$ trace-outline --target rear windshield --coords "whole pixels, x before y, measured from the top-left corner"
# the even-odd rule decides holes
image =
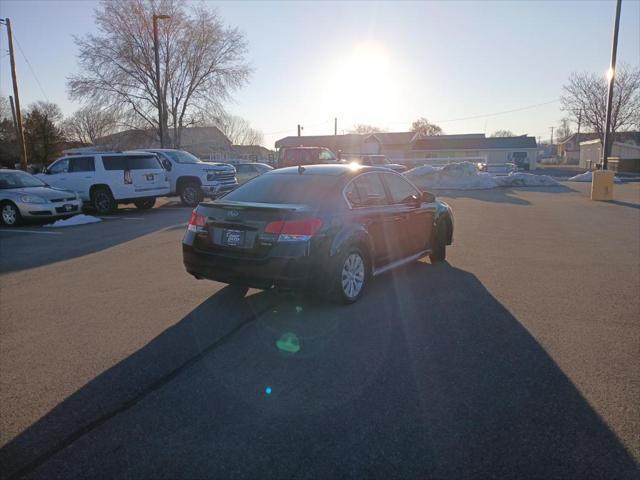
[[[223,199],[242,202],[317,205],[322,204],[324,199],[329,198],[335,194],[339,180],[338,176],[322,175],[272,174],[267,173],[254,179],[226,195]]]

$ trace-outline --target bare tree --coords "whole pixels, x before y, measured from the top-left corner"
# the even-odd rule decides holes
[[[247,48],[244,36],[238,29],[225,26],[215,11],[209,9],[203,4],[196,4],[190,9],[177,0],[104,0],[94,14],[99,34],[75,38],[79,53],[80,73],[70,78],[68,84],[71,97],[122,110],[122,114],[129,114],[134,122],[159,133],[160,124],[157,119],[158,103],[162,102],[163,118],[161,124],[167,138],[171,126],[172,136],[167,143],[179,148],[182,129],[192,124],[202,111],[218,110],[234,91],[246,82],[249,72],[245,57]],[[154,13],[171,16],[159,22],[160,78],[160,96],[157,92],[153,41],[152,20]]]
[[[64,121],[62,127],[68,139],[86,144],[93,144],[97,139],[115,132],[118,123],[115,115],[112,111],[101,109],[97,106],[89,106],[79,109],[70,117]]]
[[[583,125],[599,135],[600,141],[603,142],[606,122],[606,110],[608,83],[606,78],[592,73],[571,73],[568,84],[564,85],[561,100],[561,108],[567,112],[572,121],[576,122],[581,111]],[[614,87],[611,116],[611,132],[614,139],[615,132],[638,128],[640,124],[640,68],[630,68],[621,64],[617,69]]]
[[[441,127],[435,124],[429,122],[425,117],[421,117],[413,122],[412,123],[410,131],[418,133],[421,136],[436,136],[441,135],[444,133]]]
[[[249,122],[241,117],[227,114],[223,114],[211,123],[220,129],[234,145],[262,145],[264,142],[264,137],[261,131],[252,128]]]
[[[355,134],[362,134],[381,133],[385,131],[385,130],[375,126],[364,124],[357,124],[348,132]]]
[[[495,131],[492,135],[491,133],[491,137],[514,137],[516,136],[512,131],[504,129],[503,129]]]
[[[573,134],[573,130],[571,126],[571,120],[569,117],[565,117],[560,120],[560,125],[556,129],[556,137],[559,142],[563,141]]]

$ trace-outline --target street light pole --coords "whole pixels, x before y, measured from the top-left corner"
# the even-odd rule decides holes
[[[158,27],[157,23],[158,19],[166,19],[171,18],[167,15],[159,15],[153,14],[153,30],[154,48],[155,60],[156,82],[156,87],[158,103],[159,136],[160,143],[160,147],[164,149],[164,125],[162,93],[160,79],[160,63],[159,56],[158,33]]]
[[[611,115],[613,90],[615,81],[617,49],[621,6],[621,0],[617,0],[615,18],[610,68],[608,72],[608,91],[606,117],[606,125],[604,135],[602,162],[602,169],[606,170],[608,166],[608,161],[611,151],[611,134],[610,130],[611,126]]]

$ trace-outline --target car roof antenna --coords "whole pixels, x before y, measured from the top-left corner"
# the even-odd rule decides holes
[[[298,173],[301,174],[305,171],[305,169],[302,165],[298,165]]]

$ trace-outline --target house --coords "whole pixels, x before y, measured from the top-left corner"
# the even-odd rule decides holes
[[[562,141],[557,143],[557,155],[563,159],[563,163],[578,165],[580,158],[580,143],[583,142],[592,140],[599,138],[597,133],[579,133],[581,134],[574,133]]]
[[[413,159],[433,159],[439,162],[446,161],[482,161],[490,164],[519,163],[528,163],[530,169],[535,169],[538,152],[536,138],[525,135],[514,137],[487,137],[483,134],[471,134],[469,135],[454,135],[434,136],[419,138],[413,142],[411,155]]]
[[[381,133],[308,136],[291,136],[283,138],[275,142],[276,149],[300,146],[311,146],[328,148],[337,154],[341,153],[360,154],[383,154],[391,160],[401,160],[408,157],[411,150],[411,145],[417,134],[413,132],[379,132]]]
[[[202,159],[223,159],[232,152],[232,142],[216,127],[190,127],[182,129],[181,136],[181,149],[185,150]],[[160,148],[160,143],[154,130],[131,129],[109,135],[96,140],[95,146],[102,149],[125,150],[144,148]]]
[[[640,132],[617,132],[615,140],[611,146],[611,153],[608,163],[608,168],[615,171],[622,172],[636,172],[640,173]],[[589,169],[593,169],[601,162],[602,154],[602,145],[599,138],[580,143],[580,166]]]

